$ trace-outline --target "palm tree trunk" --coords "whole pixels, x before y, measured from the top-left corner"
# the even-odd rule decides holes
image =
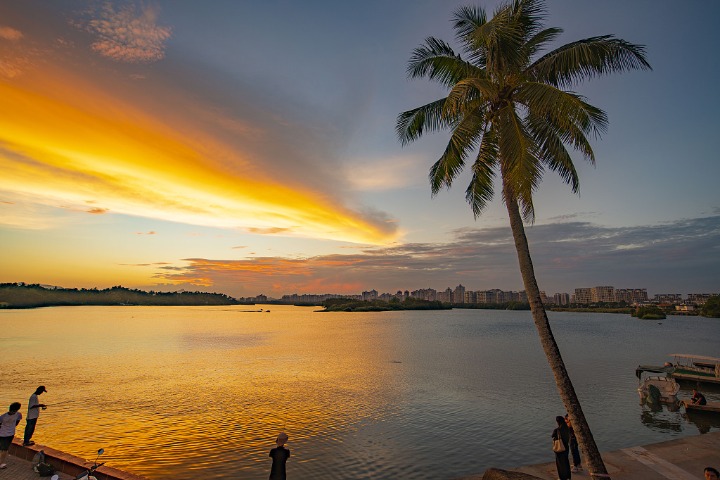
[[[561,356],[559,349],[552,333],[536,280],[524,227],[518,204],[508,186],[504,185],[504,198],[509,215],[511,228],[519,261],[520,270],[530,306],[533,319],[539,334],[540,341],[553,373],[560,396],[572,422],[577,439],[585,454],[585,462],[591,476],[600,474],[601,478],[610,478],[592,434]]]

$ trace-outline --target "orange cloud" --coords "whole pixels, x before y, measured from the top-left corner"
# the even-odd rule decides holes
[[[165,44],[171,35],[171,28],[157,25],[157,19],[159,12],[157,8],[152,6],[145,6],[138,8],[132,4],[125,4],[116,10],[112,3],[108,2],[97,12],[97,17],[89,21],[87,25],[87,30],[95,35],[96,39],[91,46],[94,51],[106,57],[119,61],[133,63],[147,63],[161,60],[164,56]]]
[[[0,39],[12,41],[16,41],[22,39],[24,35],[22,32],[18,30],[11,27],[3,26],[0,29]]]
[[[9,113],[0,117],[0,166],[3,170],[0,189],[10,195],[30,197],[39,204],[81,206],[95,201],[114,213],[154,218],[195,225],[244,229],[248,231],[375,244],[393,240],[396,226],[377,213],[365,214],[345,208],[336,199],[301,186],[282,183],[268,169],[256,164],[253,155],[243,152],[242,145],[232,144],[188,118],[177,120],[174,111],[165,116],[138,106],[116,92],[109,78],[91,83],[59,66],[25,75],[22,83],[0,82],[0,110]],[[254,137],[256,128],[243,128],[236,121],[233,128]]]
[[[87,213],[96,214],[104,214],[108,212],[109,210],[105,208],[93,208],[89,210],[87,210]]]

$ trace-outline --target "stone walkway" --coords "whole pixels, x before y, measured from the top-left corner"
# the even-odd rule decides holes
[[[720,469],[720,431],[648,445],[634,447],[603,453],[602,456],[609,474],[613,480],[704,480],[704,468],[710,466]],[[530,474],[544,480],[557,480],[557,473],[554,461],[550,463],[518,467],[511,470]],[[592,479],[587,470],[572,474],[572,479]],[[481,480],[482,474],[462,478],[457,480]],[[550,458],[553,452],[549,452]]]
[[[37,480],[41,478],[49,479],[51,477],[39,477],[38,473],[33,471],[31,462],[26,460],[21,459],[13,455],[7,455],[7,468],[0,470],[0,480]],[[74,480],[74,477],[66,474],[58,474],[60,479],[61,480]]]

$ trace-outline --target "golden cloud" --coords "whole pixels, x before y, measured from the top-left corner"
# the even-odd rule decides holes
[[[0,82],[0,110],[9,113],[0,117],[0,166],[3,170],[0,186],[8,198],[21,195],[43,205],[63,205],[86,212],[88,203],[99,203],[104,211],[203,226],[244,229],[250,231],[375,244],[393,240],[396,226],[381,219],[345,208],[339,200],[302,186],[283,184],[269,172],[255,163],[256,159],[189,119],[173,120],[175,112],[161,118],[117,96],[111,87],[102,87],[102,82],[92,83],[59,67],[48,68],[26,75],[22,83]],[[255,135],[255,129],[249,125],[244,131]]]

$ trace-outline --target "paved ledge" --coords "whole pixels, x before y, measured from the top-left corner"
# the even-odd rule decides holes
[[[56,469],[56,473],[60,475],[60,480],[73,480],[80,473],[92,466],[93,462],[42,445],[24,446],[16,438],[9,448],[8,465],[8,470],[0,470],[0,478],[6,478],[14,480],[36,480],[40,478],[32,469],[31,462],[34,456],[38,451],[43,450],[47,461]],[[146,478],[132,474],[107,466],[101,466],[93,475],[99,480],[147,480]]]
[[[704,468],[708,466],[720,468],[720,431],[642,446],[627,448],[601,454],[612,480],[704,480]],[[511,471],[529,474],[544,480],[557,480],[557,474],[552,453],[549,448],[548,458],[553,458],[551,463],[523,466],[511,469]],[[573,479],[591,479],[587,470],[572,474]],[[483,474],[464,477],[457,480],[482,480]]]

